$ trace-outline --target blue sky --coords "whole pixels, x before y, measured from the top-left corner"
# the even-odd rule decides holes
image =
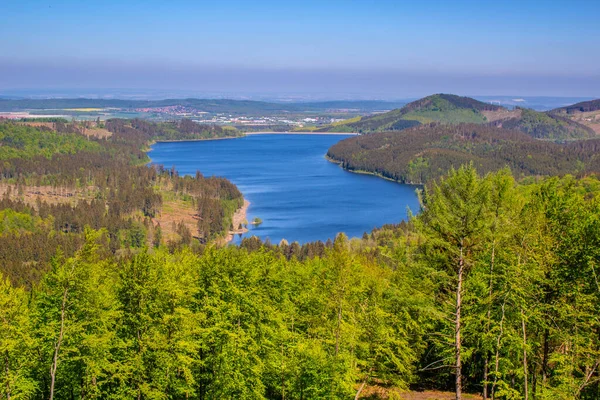
[[[1,0],[0,8],[0,90],[27,88],[116,88],[179,89],[238,93],[298,93],[325,92],[385,98],[400,98],[444,91],[466,94],[600,96],[600,54],[597,41],[600,36],[600,1],[591,0],[549,1],[352,1],[109,1],[55,1]]]

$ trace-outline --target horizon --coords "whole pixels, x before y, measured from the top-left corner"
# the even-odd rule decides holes
[[[527,2],[508,1],[491,4],[465,0],[450,3],[434,2],[424,5],[383,1],[368,5],[335,1],[324,4],[312,1],[281,4],[267,0],[248,4],[238,1],[165,4],[161,2],[105,2],[100,6],[72,1],[48,2],[28,1],[0,4],[0,35],[11,39],[0,42],[0,94],[22,91],[84,91],[94,87],[98,90],[171,92],[182,91],[226,97],[272,98],[291,97],[321,99],[392,100],[418,98],[433,93],[452,93],[475,96],[600,97],[600,75],[595,66],[600,63],[600,54],[590,51],[600,30],[594,18],[600,11],[600,4],[583,1]]]
[[[343,102],[350,103],[379,102],[397,106],[403,103],[408,103],[422,98],[440,94],[457,94],[455,93],[431,93],[423,97],[385,98],[379,98],[364,96],[347,96],[333,97],[329,96],[290,94],[273,95],[261,94],[251,94],[245,95],[220,93],[204,94],[187,94],[182,91],[159,91],[144,89],[140,89],[128,91],[121,89],[100,89],[89,88],[85,89],[73,89],[49,90],[26,89],[0,92],[0,100],[100,100],[159,101],[169,100],[176,101],[193,99],[200,100],[220,100],[247,101],[286,104],[310,104]],[[460,94],[460,96],[472,98],[484,102],[512,107],[519,106],[542,110],[555,108],[596,99],[591,96],[554,96],[482,95]]]

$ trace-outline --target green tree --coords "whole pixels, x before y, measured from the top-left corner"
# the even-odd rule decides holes
[[[8,399],[30,398],[38,387],[33,372],[34,343],[31,333],[30,311],[27,304],[27,295],[22,288],[14,288],[8,279],[0,273],[0,356],[2,369],[0,373],[0,392],[3,398]]]
[[[450,273],[449,277],[454,287],[452,291],[454,298],[453,316],[454,334],[454,363],[456,398],[460,400],[462,395],[462,333],[463,287],[466,276],[472,268],[489,230],[489,181],[478,177],[476,170],[472,165],[462,166],[457,170],[452,169],[439,183],[434,183],[431,188],[425,188],[422,200],[422,212],[414,223],[427,240],[426,257],[439,268]]]
[[[99,242],[103,233],[86,229],[86,242],[82,249],[72,258],[66,259],[59,255],[52,261],[52,269],[44,278],[35,296],[34,309],[35,332],[40,344],[41,364],[42,371],[49,371],[49,380],[48,387],[44,388],[44,395],[51,399],[75,394],[81,397],[97,397],[102,391],[102,385],[111,377],[112,369],[110,352],[115,344],[117,305],[112,292],[114,285],[110,264],[99,257]]]

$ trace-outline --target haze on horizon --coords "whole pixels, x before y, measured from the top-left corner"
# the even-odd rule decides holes
[[[267,94],[328,94],[332,97],[393,99],[423,96],[435,92],[483,95],[571,96],[600,97],[600,53],[595,51],[600,33],[600,2],[580,0],[483,2],[470,0],[417,2],[393,1],[304,1],[282,2],[266,0],[253,2],[231,1],[148,1],[106,2],[7,0],[0,5],[0,93],[25,89],[54,90],[87,88],[110,89],[184,90],[198,93]]]

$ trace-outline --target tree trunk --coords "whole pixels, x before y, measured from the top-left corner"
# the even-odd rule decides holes
[[[282,387],[281,392],[282,400],[285,400],[285,379],[284,354],[284,346],[282,342],[281,347],[281,383]]]
[[[461,370],[462,366],[461,359],[461,325],[462,289],[464,266],[463,249],[461,245],[458,272],[458,279],[456,293],[456,305],[455,328],[455,351],[456,355],[455,376],[456,400],[461,400],[462,396],[462,377]]]
[[[528,378],[527,357],[527,347],[526,349],[527,344],[526,329],[524,314],[522,308],[521,311],[522,332],[523,338],[523,362],[524,384],[524,400],[528,400]]]
[[[489,354],[486,350],[486,355],[484,363],[483,382],[483,399],[486,400],[488,399],[488,385],[487,381],[488,381],[489,360]]]
[[[500,344],[503,333],[503,325],[505,317],[506,296],[501,307],[502,311],[502,314],[500,322],[500,330],[498,334],[496,342],[495,361],[494,380],[492,384],[491,392],[491,396],[493,400],[495,400],[495,389],[497,384],[499,371],[499,358]]]
[[[337,325],[335,343],[335,356],[337,357],[339,350],[340,331],[341,327],[342,310],[341,299],[338,307],[337,320]]]
[[[542,385],[544,386],[546,385],[547,373],[548,364],[549,350],[549,330],[546,328],[544,331],[544,339],[543,350],[542,371]]]
[[[357,392],[355,396],[354,400],[358,400],[361,393],[365,386],[367,382],[367,379],[365,379],[362,383]]]
[[[53,361],[50,372],[51,376],[50,395],[49,399],[53,400],[54,395],[56,372],[58,364],[58,357],[64,334],[65,311],[68,292],[68,288],[65,288],[63,294],[62,302],[61,307],[61,319],[59,335],[58,339],[56,343],[54,352]]]
[[[5,355],[5,363],[6,383],[6,396],[7,400],[11,400],[11,395],[10,382],[9,375],[10,371],[9,366],[9,355],[8,350],[6,350]]]
[[[491,308],[493,289],[493,276],[495,257],[495,239],[492,245],[492,251],[490,265],[489,289],[488,292],[488,302],[487,319],[486,334],[489,334],[490,330],[491,318]],[[483,400],[488,400],[488,384],[489,364],[489,360],[490,354],[486,349],[485,356],[483,376]]]

